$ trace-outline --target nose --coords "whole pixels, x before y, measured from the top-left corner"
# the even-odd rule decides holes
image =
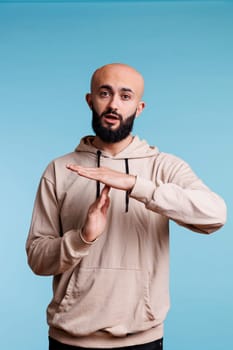
[[[119,106],[119,99],[117,95],[115,94],[114,93],[109,101],[109,106],[108,104],[109,108],[110,108],[114,110],[118,110]]]

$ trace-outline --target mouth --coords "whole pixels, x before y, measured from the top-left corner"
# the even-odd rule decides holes
[[[109,113],[110,114],[104,114],[102,118],[104,122],[106,122],[108,124],[115,125],[118,121],[119,123],[120,118],[117,115]]]

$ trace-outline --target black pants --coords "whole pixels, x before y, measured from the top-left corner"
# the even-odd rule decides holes
[[[153,342],[139,345],[129,346],[128,347],[112,348],[115,350],[124,350],[122,349],[131,350],[162,350],[163,348],[163,340],[161,337],[161,339],[154,341]],[[85,348],[68,345],[61,343],[49,337],[49,350],[107,350],[109,349],[93,348]]]

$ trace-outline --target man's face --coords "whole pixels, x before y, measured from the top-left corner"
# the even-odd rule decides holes
[[[131,68],[115,64],[117,65],[109,65],[102,68],[95,73],[92,82],[91,93],[86,96],[88,104],[92,110],[93,114],[92,126],[97,136],[98,136],[105,142],[111,143],[120,141],[128,136],[132,129],[134,120],[140,113],[144,107],[144,103],[140,101],[143,89],[143,81],[140,75]]]

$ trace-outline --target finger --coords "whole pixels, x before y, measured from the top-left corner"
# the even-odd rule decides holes
[[[77,165],[72,164],[68,164],[67,163],[66,168],[70,170],[78,173],[79,169],[79,166]]]
[[[105,215],[106,215],[108,209],[110,204],[110,201],[109,192],[111,188],[108,186],[106,184],[101,192],[101,196],[103,199],[101,210],[104,216]]]
[[[101,192],[103,195],[108,196],[108,195],[110,191],[111,187],[107,185],[105,185]]]
[[[91,179],[96,180],[100,180],[101,178],[101,174],[99,174],[100,170],[100,168],[86,168],[78,165],[72,164],[68,164],[67,163],[66,168],[72,171],[77,173],[78,175]]]
[[[93,172],[91,171],[95,172],[96,169],[100,169],[101,168],[85,167],[75,164],[67,164],[66,167],[70,170],[76,171],[89,172]]]
[[[107,215],[106,214],[110,205],[110,198],[108,197],[105,202],[101,210],[103,214],[103,215]]]
[[[106,185],[105,185],[101,192],[99,197],[98,200],[97,208],[100,209],[105,205],[106,201],[109,201],[109,196],[108,196],[110,189],[110,187]]]

